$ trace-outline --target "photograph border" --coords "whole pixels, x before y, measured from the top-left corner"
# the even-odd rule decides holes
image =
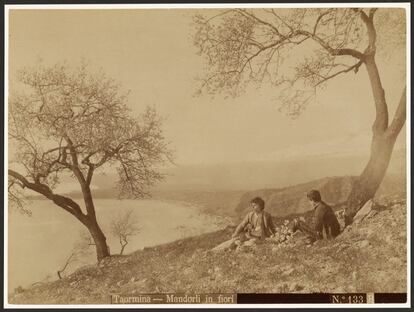
[[[60,4],[56,3],[52,4],[37,3],[33,4],[6,4],[11,2],[6,1],[4,8],[4,114],[4,143],[4,168],[8,169],[8,106],[7,102],[8,96],[8,62],[10,57],[8,52],[9,14],[11,10],[45,10],[100,9],[108,10],[127,9],[177,9],[226,8],[238,7],[243,8],[256,8],[271,7],[275,8],[310,7],[377,7],[404,8],[406,12],[406,29],[407,33],[406,50],[407,71],[406,78],[408,92],[407,94],[406,145],[407,199],[406,204],[407,218],[407,303],[403,304],[207,304],[132,304],[122,305],[100,304],[63,305],[53,304],[38,305],[24,304],[8,304],[8,209],[4,208],[4,274],[3,281],[5,286],[3,295],[4,303],[4,308],[28,308],[32,309],[45,308],[68,308],[72,309],[87,308],[143,308],[147,309],[160,308],[218,308],[222,309],[233,308],[243,309],[248,308],[320,308],[406,308],[411,307],[411,222],[411,154],[411,29],[411,4],[404,2],[371,2],[327,3],[323,2],[315,3],[260,3],[256,4],[250,3],[229,3],[223,4],[217,3],[190,3],[136,4],[117,4],[113,3],[97,4]],[[7,174],[4,178],[4,207],[8,207],[7,195]]]

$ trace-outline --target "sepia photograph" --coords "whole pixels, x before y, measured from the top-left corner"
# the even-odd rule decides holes
[[[8,308],[47,307],[162,307],[340,307],[411,306],[410,225],[410,64],[410,3],[354,3],[335,4],[143,5],[100,4],[94,5],[5,5],[5,89],[4,304]]]

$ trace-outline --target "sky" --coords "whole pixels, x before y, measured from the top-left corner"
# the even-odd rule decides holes
[[[175,160],[177,164],[207,164],[252,161],[264,161],[303,157],[309,154],[368,153],[371,136],[371,128],[375,112],[368,78],[365,69],[361,69],[358,74],[350,73],[332,81],[326,90],[320,93],[298,119],[293,120],[278,111],[275,90],[271,88],[249,89],[241,97],[227,99],[220,95],[213,98],[207,95],[195,96],[197,86],[196,77],[203,74],[204,59],[198,55],[192,41],[193,32],[192,18],[196,12],[192,10],[177,10],[173,9],[153,10],[130,9],[126,10],[11,10],[9,17],[9,71],[12,84],[15,73],[20,67],[33,65],[41,59],[45,63],[53,64],[59,62],[78,63],[83,59],[90,61],[93,66],[100,67],[111,77],[119,81],[125,90],[131,90],[128,103],[133,113],[138,114],[147,105],[155,105],[159,113],[166,118],[163,127],[167,138],[175,150]],[[401,66],[394,62],[378,60],[391,117],[400,97],[404,84]],[[405,145],[405,134],[401,132],[396,148]],[[394,54],[394,60],[405,56],[398,49]]]

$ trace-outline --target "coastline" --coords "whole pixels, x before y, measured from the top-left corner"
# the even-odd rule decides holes
[[[32,200],[33,216],[29,217],[18,214],[9,215],[9,241],[10,245],[9,264],[12,268],[9,274],[9,292],[13,292],[14,288],[19,286],[26,287],[36,283],[40,283],[57,279],[55,272],[65,260],[75,241],[76,235],[83,226],[68,214],[56,208],[46,200],[38,199]],[[137,208],[137,215],[145,221],[143,225],[144,234],[138,234],[128,247],[125,254],[129,254],[147,247],[152,247],[177,240],[218,230],[229,224],[225,217],[218,216],[204,211],[202,207],[185,201],[155,198],[141,200],[141,207]],[[97,212],[98,218],[107,222],[101,222],[108,238],[108,244],[112,250],[112,254],[116,255],[119,249],[117,240],[111,237],[106,225],[111,217],[122,209],[131,209],[131,200],[105,199],[97,199]],[[68,268],[67,273],[70,273],[81,267],[94,264],[95,257],[91,257],[91,259]],[[162,220],[168,220],[167,228],[159,229],[157,220],[163,217],[159,224],[163,224]],[[19,236],[22,231],[29,234],[27,239]],[[44,273],[41,278],[38,274],[33,274],[32,269]],[[27,253],[37,255],[26,259]],[[16,275],[17,280],[13,281],[12,274]],[[30,274],[34,278],[27,278]],[[29,243],[29,248],[24,247]],[[135,201],[134,206],[138,206]],[[49,265],[44,264],[49,261]]]

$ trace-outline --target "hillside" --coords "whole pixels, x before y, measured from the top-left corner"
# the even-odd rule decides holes
[[[292,214],[302,213],[309,210],[309,204],[305,194],[312,189],[316,189],[320,191],[324,201],[338,208],[345,202],[351,190],[352,184],[355,177],[347,176],[342,177],[330,177],[316,180],[292,186],[276,189],[263,189],[247,192],[242,196],[239,203],[236,208],[236,215],[244,215],[249,208],[249,202],[253,197],[260,196],[266,201],[266,210],[274,216],[283,217]],[[376,197],[393,194],[399,194],[404,197],[406,190],[406,186],[405,175],[388,174],[384,179],[378,191]]]
[[[341,204],[345,202],[351,190],[352,181],[356,178],[352,176],[345,176],[341,177],[328,177],[282,188],[260,189],[252,191],[213,190],[195,191],[190,190],[162,191],[154,192],[153,198],[158,199],[164,199],[180,201],[190,203],[200,208],[206,213],[223,216],[230,217],[237,221],[249,210],[249,203],[252,198],[259,196],[265,200],[266,204],[266,210],[270,212],[274,217],[283,217],[303,213],[309,210],[309,204],[304,194],[311,189],[316,189],[320,190],[324,200],[335,208],[342,208]],[[405,175],[399,174],[387,174],[376,195],[381,196],[393,194],[398,194],[404,197],[406,190],[406,184]]]
[[[185,239],[135,252],[122,257],[114,256],[105,260],[101,264],[86,266],[59,281],[33,286],[27,290],[19,288],[9,296],[9,302],[16,304],[55,304],[110,303],[110,295],[115,294],[131,295],[135,294],[175,292],[186,293],[247,292],[406,292],[407,262],[406,235],[406,200],[400,196],[381,196],[374,207],[374,211],[359,224],[352,225],[333,241],[325,240],[307,246],[299,233],[286,243],[278,244],[273,241],[267,241],[255,247],[233,251],[211,252],[211,248],[229,238],[233,228],[229,227],[219,231]]]

